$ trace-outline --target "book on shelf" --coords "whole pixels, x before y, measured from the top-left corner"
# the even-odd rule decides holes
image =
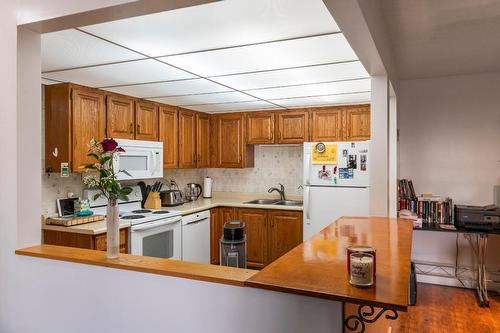
[[[412,180],[402,179],[398,181],[398,191],[399,195],[398,206],[398,210],[409,210],[419,217],[423,223],[453,224],[453,202],[451,198],[447,197],[443,199],[439,196],[426,193],[419,196],[416,196]]]

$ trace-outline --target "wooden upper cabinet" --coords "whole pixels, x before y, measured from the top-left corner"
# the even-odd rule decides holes
[[[247,137],[247,144],[271,144],[275,142],[275,116],[274,112],[249,112],[246,117]]]
[[[342,122],[343,107],[326,107],[324,108],[315,108],[310,110],[311,126],[311,141],[319,141],[323,142],[334,141],[340,141],[343,139]]]
[[[187,109],[179,108],[179,112],[178,116],[179,122],[179,168],[196,168],[196,112]]]
[[[112,94],[106,96],[107,129],[107,136],[113,138],[134,139],[135,135],[135,130],[134,103],[134,99],[124,96]]]
[[[308,114],[306,110],[292,110],[290,111],[282,111],[277,113],[278,122],[277,135],[277,139],[276,143],[280,144],[295,143],[302,143],[308,141],[309,133],[309,119]]]
[[[224,114],[216,116],[216,157],[216,167],[223,168],[239,168],[244,167],[244,152],[245,148],[244,137],[244,119],[245,115],[242,113],[233,113],[229,114]]]
[[[350,141],[355,141],[366,140],[370,139],[370,105],[354,105],[344,107],[344,126],[345,128],[344,139]]]
[[[245,223],[245,228],[247,239],[247,262],[248,268],[262,268],[267,265],[268,261],[267,249],[268,243],[267,220],[267,210],[263,209],[252,209],[238,208],[238,219]]]
[[[93,139],[100,141],[106,137],[106,119],[105,100],[104,95],[94,90],[88,90],[84,88],[72,88],[72,140],[73,144],[72,151],[72,160],[71,165],[73,172],[82,172],[86,170],[82,166],[89,163],[94,162],[94,159],[87,156],[89,146],[89,142]]]
[[[210,166],[210,117],[208,114],[198,113],[196,115],[196,166],[199,168],[206,168]]]
[[[268,256],[269,262],[272,262],[292,249],[303,242],[303,217],[302,212],[297,211],[269,210],[268,215],[269,224],[268,233],[269,241]]]
[[[156,103],[144,101],[136,101],[135,106],[135,120],[136,126],[135,137],[137,140],[158,141],[158,107]]]
[[[164,105],[159,105],[159,141],[163,142],[163,164],[164,168],[178,168],[178,112],[176,107],[172,106]]]

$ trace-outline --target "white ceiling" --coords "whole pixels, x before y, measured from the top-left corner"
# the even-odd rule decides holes
[[[57,82],[72,82],[120,93],[208,112],[267,109],[283,109],[296,107],[364,102],[370,101],[370,84],[369,75],[361,64],[321,0],[271,0],[243,1],[233,0],[218,2],[42,35],[42,76],[46,84]]]
[[[388,0],[381,2],[383,12],[388,29],[395,58],[398,74],[401,79],[411,79],[486,72],[491,71],[500,71],[500,44],[499,40],[500,24],[500,2],[496,0],[426,0],[412,1]]]

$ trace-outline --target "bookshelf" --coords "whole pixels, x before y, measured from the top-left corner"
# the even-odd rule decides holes
[[[453,202],[451,198],[447,197],[443,200],[441,197],[427,194],[423,194],[417,197],[412,180],[404,179],[400,179],[398,182],[398,201],[397,205],[398,211],[403,210],[409,210],[422,219],[422,223],[429,224],[453,224]]]

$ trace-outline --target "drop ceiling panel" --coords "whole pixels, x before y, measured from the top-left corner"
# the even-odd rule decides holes
[[[169,82],[156,83],[115,87],[106,88],[106,90],[142,98],[151,97],[171,96],[195,94],[206,93],[211,93],[233,91],[230,89],[205,79],[195,79],[191,80],[188,80]]]
[[[189,105],[204,104],[219,103],[238,102],[255,101],[258,99],[240,92],[232,91],[234,92],[229,92],[206,94],[202,94],[179,96],[166,97],[154,98],[149,98],[151,100],[172,105]]]
[[[221,112],[236,111],[251,110],[274,109],[280,108],[270,103],[263,101],[254,101],[252,102],[225,103],[223,104],[209,104],[201,105],[185,106],[190,109],[198,111],[207,112]]]
[[[93,65],[139,59],[144,58],[144,56],[87,34],[73,29],[61,31],[41,35],[42,72],[58,70]]]
[[[370,102],[370,95],[369,91],[364,93],[347,94],[339,95],[317,96],[313,97],[293,98],[289,99],[285,99],[271,100],[271,101],[288,108],[298,107],[321,106],[326,105],[349,104]]]
[[[179,53],[260,42],[339,31],[339,28],[321,0],[256,0],[252,1],[223,1],[164,12],[130,18],[85,27],[81,29],[153,57],[170,55]]]
[[[289,98],[311,96],[327,95],[348,93],[357,92],[369,92],[371,89],[371,79],[365,79],[335,82],[330,82],[314,84],[292,86],[266,89],[250,90],[247,92],[259,98],[268,100],[272,99]]]
[[[264,72],[236,75],[225,76],[213,78],[213,80],[231,87],[238,90],[244,90],[293,85],[316,83],[320,82],[344,80],[363,78],[367,78],[369,75],[359,61],[354,62],[317,66]]]
[[[226,49],[159,58],[166,62],[206,77],[211,76],[250,72],[274,69],[294,67],[345,61],[358,60],[356,55],[342,34],[327,35],[272,43],[255,45]]]
[[[47,78],[65,82],[71,82],[93,87],[101,87],[151,82],[194,78],[195,76],[186,72],[152,59],[146,59],[137,61],[83,68],[78,69],[46,73],[43,76]]]

